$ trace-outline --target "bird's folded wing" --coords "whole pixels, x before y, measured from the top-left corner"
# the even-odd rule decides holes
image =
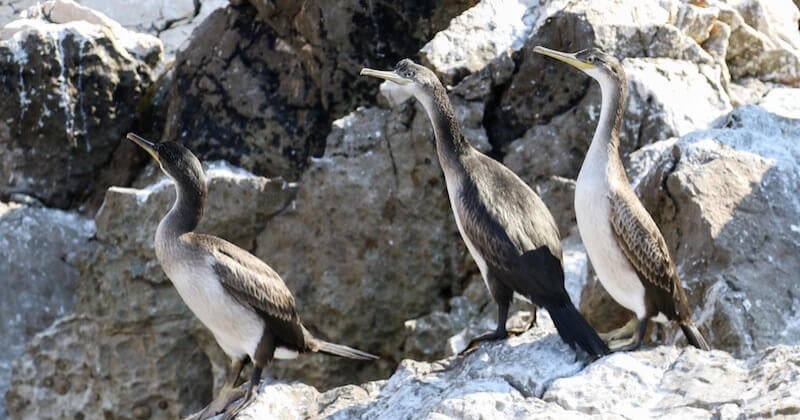
[[[612,193],[610,197],[611,205],[611,227],[617,243],[642,280],[647,282],[669,294],[674,294],[677,277],[676,269],[672,261],[665,241],[656,224],[636,197],[626,197],[620,193]]]
[[[294,297],[278,274],[262,261],[248,252],[229,242],[215,236],[200,234],[193,234],[185,240],[195,243],[211,254],[210,263],[224,289],[242,304],[276,319],[288,322],[297,322],[299,318],[297,312]]]

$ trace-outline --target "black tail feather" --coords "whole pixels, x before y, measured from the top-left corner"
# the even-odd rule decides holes
[[[368,353],[349,347],[320,340],[317,340],[317,351],[341,357],[358,360],[376,360],[380,358],[375,355]]]
[[[592,356],[600,356],[610,353],[609,349],[605,342],[603,341],[576,308],[570,302],[564,305],[549,307],[546,308],[562,340],[574,349],[578,346]]]
[[[695,347],[704,350],[708,351],[710,348],[706,341],[695,325],[690,321],[686,321],[688,322],[681,323],[680,326],[688,342]]]

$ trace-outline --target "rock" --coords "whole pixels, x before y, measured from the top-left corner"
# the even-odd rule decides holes
[[[755,77],[765,81],[770,81],[800,86],[800,35],[797,31],[798,8],[787,0],[770,1],[754,0],[747,0],[732,3],[733,11],[720,5],[720,20],[730,26],[731,30],[726,59],[732,78]],[[793,28],[788,31],[784,28]]]
[[[276,362],[270,370],[279,377],[296,379],[321,388],[378,378],[389,373],[402,356],[405,321],[444,308],[448,298],[459,293],[469,271],[477,271],[458,234],[449,205],[443,178],[434,147],[432,130],[426,114],[409,104],[392,111],[376,108],[362,108],[335,122],[323,157],[312,159],[309,168],[299,182],[300,188],[293,208],[275,218],[258,238],[257,255],[272,265],[295,294],[300,312],[307,327],[325,339],[353,346],[383,356],[382,362],[356,365],[351,362],[324,356],[305,356],[290,363]]]
[[[158,37],[163,42],[165,59],[169,61],[173,58],[184,42],[189,39],[194,29],[214,11],[224,7],[228,4],[228,0],[149,0],[141,2],[137,2],[98,0],[81,0],[82,4],[105,14],[127,28],[138,32],[151,34]]]
[[[445,85],[457,82],[466,75],[482,70],[490,62],[510,49],[517,50],[521,47],[533,28],[539,26],[539,22],[555,10],[564,6],[565,1],[549,1],[540,6],[533,1],[488,1],[484,0],[451,20],[449,26],[435,35],[420,51],[422,64],[430,68],[442,77]]]
[[[6,394],[11,376],[11,363],[25,351],[25,345],[36,332],[47,327],[57,318],[71,312],[76,300],[75,290],[79,282],[79,273],[75,263],[78,255],[88,253],[91,248],[89,241],[94,233],[94,225],[91,220],[59,210],[0,203],[0,262],[0,282],[4,291],[0,300],[0,326],[3,332],[0,336],[0,345],[4,350],[0,355],[0,395]],[[4,405],[0,403],[0,417],[6,417]]]
[[[195,27],[207,17],[213,11],[228,4],[228,0],[150,0],[134,3],[124,0],[81,0],[81,4],[98,12],[119,23],[125,28],[136,32],[147,33],[157,37],[162,41],[164,48],[164,58],[167,62],[173,59],[176,52],[191,34]],[[0,27],[15,19],[17,15],[26,9],[37,4],[37,0],[14,0],[0,4]]]
[[[746,106],[737,109],[718,121],[713,129],[692,133],[677,140],[667,140],[642,149],[631,156],[631,162],[641,162],[629,169],[645,206],[654,217],[666,239],[681,274],[696,321],[712,347],[729,351],[735,355],[748,356],[767,346],[796,343],[800,337],[797,325],[798,285],[789,274],[800,270],[796,256],[800,249],[800,226],[800,203],[792,192],[800,189],[800,150],[794,140],[800,136],[799,120],[782,117],[757,106]],[[609,315],[595,313],[589,304],[591,322],[601,331],[610,328],[604,321]]]
[[[253,403],[243,411],[241,418],[256,419],[268,413],[280,413],[288,418],[346,419],[353,418],[433,418],[440,419],[475,418],[660,418],[670,416],[684,418],[756,418],[777,415],[791,416],[800,413],[798,380],[800,369],[795,362],[800,355],[800,347],[779,346],[769,348],[746,360],[737,359],[722,351],[703,351],[663,346],[607,356],[588,365],[576,361],[566,345],[560,342],[549,318],[544,316],[540,328],[502,343],[485,344],[470,354],[429,363],[404,360],[388,380],[332,389],[322,393],[304,384],[268,384],[259,391]]]
[[[29,9],[27,15],[5,26],[0,33],[0,72],[3,83],[2,97],[8,98],[0,109],[0,118],[7,122],[0,132],[0,196],[22,193],[35,197],[48,206],[61,208],[76,207],[80,199],[92,186],[98,170],[105,165],[123,135],[133,125],[136,102],[152,79],[152,71],[160,58],[161,50],[160,41],[150,36],[133,34],[106,18],[69,0],[48,1]]]
[[[569,410],[586,413],[616,414],[626,418],[637,417],[656,418],[660,417],[707,418],[729,414],[733,418],[755,418],[779,415],[795,415],[800,413],[795,382],[798,369],[793,361],[798,355],[798,347],[779,346],[770,348],[747,360],[738,360],[726,353],[718,351],[705,352],[690,348],[682,350],[671,347],[661,347],[639,352],[615,354],[593,364],[576,376],[555,380],[542,399]]]
[[[222,381],[223,371],[229,362],[208,332],[190,312],[163,273],[154,255],[153,240],[158,222],[174,201],[174,188],[164,175],[144,188],[110,188],[96,219],[96,242],[94,252],[79,259],[81,276],[74,313],[35,337],[24,356],[15,362],[12,385],[7,398],[9,413],[18,418],[73,417],[80,414],[93,419],[110,409],[119,417],[135,417],[137,412],[148,412],[149,416],[173,418],[195,412],[210,401],[212,392]],[[253,248],[256,235],[274,215],[290,204],[296,188],[278,179],[264,179],[223,163],[206,165],[209,190],[206,210],[198,231],[218,235],[248,249]],[[53,393],[52,386],[41,382],[41,378],[53,378],[65,375],[70,386]]]
[[[374,84],[357,74],[366,63],[382,68],[413,54],[430,34],[464,6],[460,1],[444,2],[431,9],[428,3],[412,3],[401,7],[380,3],[367,7],[348,1],[314,1],[309,3],[253,1],[234,1],[226,8],[215,11],[197,28],[187,48],[177,55],[169,112],[163,139],[184,142],[203,159],[224,159],[258,174],[296,180],[307,166],[308,157],[321,157],[332,120],[351,111],[352,106],[374,96]]]
[[[199,410],[211,399],[213,379],[211,362],[188,329],[185,321],[173,319],[162,319],[148,329],[136,324],[113,323],[87,315],[79,316],[71,315],[60,319],[49,328],[37,334],[28,346],[28,356],[15,361],[11,387],[5,399],[11,418],[95,418],[106,416],[125,418],[176,418]]]

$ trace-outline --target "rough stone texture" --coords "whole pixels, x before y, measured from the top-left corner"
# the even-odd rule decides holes
[[[143,189],[111,188],[96,218],[96,251],[80,260],[81,278],[74,315],[61,320],[35,338],[24,356],[15,363],[12,387],[6,398],[10,415],[19,418],[71,418],[81,413],[89,419],[111,412],[117,417],[136,417],[141,415],[172,418],[194,412],[210,401],[216,378],[221,380],[223,368],[228,362],[210,335],[189,311],[163,273],[154,255],[153,240],[157,224],[174,200],[174,186],[163,176]],[[215,234],[251,250],[256,236],[271,217],[290,204],[296,189],[279,179],[271,180],[254,176],[240,169],[217,163],[207,167],[209,194],[205,215],[198,230]],[[53,381],[66,383],[56,387]]]
[[[422,64],[436,71],[442,78],[445,85],[457,82],[464,76],[484,69],[489,62],[510,49],[516,50],[521,47],[533,28],[538,27],[543,19],[554,11],[564,6],[566,1],[549,1],[544,3],[530,0],[517,1],[513,0],[502,0],[498,1],[482,1],[451,20],[448,28],[437,33],[420,51]]]
[[[727,350],[737,355],[750,355],[767,346],[782,343],[795,344],[800,338],[798,327],[799,290],[794,274],[800,270],[800,262],[796,257],[800,251],[800,203],[795,193],[800,187],[800,149],[796,140],[800,134],[800,121],[773,114],[758,106],[745,106],[737,109],[716,123],[713,129],[692,133],[678,140],[667,140],[642,149],[631,156],[631,176],[645,205],[661,228],[682,275],[696,319],[712,347]],[[591,314],[590,319],[601,331],[609,328],[608,315],[596,313],[593,309],[602,306],[590,301],[582,307]],[[583,294],[598,299],[603,296],[590,286]]]
[[[11,362],[24,353],[26,343],[37,332],[47,327],[57,318],[71,311],[76,299],[75,289],[80,278],[76,262],[77,255],[89,252],[88,242],[94,233],[94,225],[91,220],[58,210],[0,203],[0,285],[4,291],[0,298],[0,346],[3,350],[0,354],[0,396],[7,390],[11,375]],[[5,417],[4,405],[0,403],[0,417]]]
[[[132,2],[128,0],[79,0],[81,4],[102,13],[128,29],[136,32],[147,33],[158,37],[164,45],[164,54],[165,62],[173,59],[176,52],[191,34],[195,27],[207,17],[211,12],[228,4],[228,0],[151,0]],[[1,2],[0,7],[0,27],[13,20],[19,13],[36,4],[38,0],[12,0]]]
[[[254,1],[238,1],[211,14],[196,31],[189,46],[176,57],[175,76],[164,139],[186,142],[201,158],[226,160],[262,175],[297,179],[307,164],[308,156],[321,156],[332,120],[352,110],[355,104],[374,96],[373,83],[357,74],[366,63],[377,67],[391,66],[400,59],[410,55],[452,16],[466,7],[463,1],[446,1],[432,8],[427,2],[371,2],[362,4],[349,1],[272,2]]]
[[[469,270],[476,270],[460,239],[448,205],[444,182],[432,142],[433,135],[427,116],[408,104],[392,111],[376,108],[361,109],[335,122],[324,157],[312,160],[309,168],[300,181],[298,197],[292,208],[274,219],[258,238],[257,255],[269,262],[283,277],[296,296],[299,309],[308,327],[327,339],[357,347],[384,356],[384,361],[352,368],[354,363],[320,355],[306,356],[290,363],[276,362],[271,370],[280,377],[298,379],[310,384],[323,387],[376,378],[389,373],[402,356],[404,321],[443,308],[448,298],[460,292]]]
[[[124,134],[133,125],[135,104],[152,78],[152,72],[161,55],[161,42],[150,36],[130,33],[106,17],[67,0],[58,0],[44,3],[27,11],[27,18],[21,18],[5,26],[0,33],[0,75],[4,100],[0,106],[0,117],[5,123],[0,133],[0,197],[18,193],[35,197],[49,206],[63,208],[76,206],[79,198],[92,188],[96,173],[108,160]]]
[[[253,404],[244,411],[240,418],[255,419],[279,413],[277,418],[312,418],[327,419],[382,418],[446,419],[481,418],[584,419],[593,418],[757,418],[800,415],[800,364],[800,347],[779,346],[766,349],[750,359],[740,360],[722,351],[703,352],[695,349],[661,346],[630,353],[615,354],[598,360],[587,366],[575,361],[567,346],[560,342],[548,317],[542,317],[542,328],[510,339],[505,344],[485,344],[471,354],[428,363],[405,360],[388,380],[338,388],[322,393],[304,384],[268,384],[260,389]]]

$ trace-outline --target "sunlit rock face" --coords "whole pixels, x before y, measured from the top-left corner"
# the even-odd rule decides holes
[[[104,16],[67,0],[56,0],[32,7],[19,19],[5,26],[0,32],[0,75],[2,79],[0,117],[4,123],[0,133],[0,196],[5,197],[15,194],[31,196],[49,206],[61,208],[74,207],[91,188],[98,170],[107,162],[126,132],[133,124],[137,102],[153,78],[152,72],[161,57],[161,43],[153,37],[129,32]]]
[[[386,380],[336,388],[323,392],[304,384],[269,383],[260,389],[252,405],[243,411],[239,419],[258,419],[263,417],[332,419],[375,418],[456,419],[472,418],[539,419],[645,418],[757,418],[800,413],[798,384],[800,348],[793,346],[770,347],[747,359],[736,359],[726,352],[659,346],[635,352],[610,355],[588,364],[577,360],[559,339],[548,316],[543,316],[538,329],[502,343],[488,344],[465,356],[457,356],[431,363],[404,360],[393,375]]]

